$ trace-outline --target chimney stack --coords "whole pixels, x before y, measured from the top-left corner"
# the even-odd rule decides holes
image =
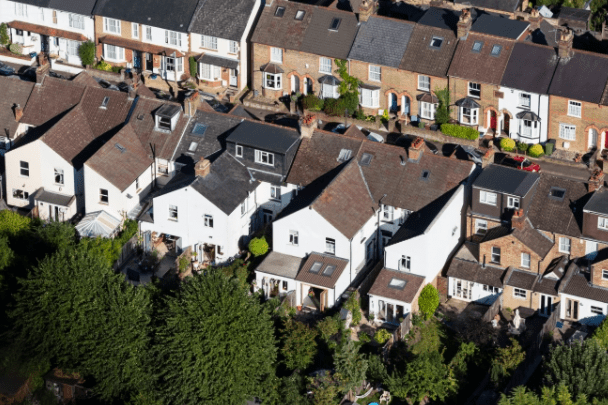
[[[23,108],[19,105],[21,104],[15,104],[14,107],[15,121],[19,122],[21,119],[23,115]]]
[[[589,179],[588,186],[588,190],[589,192],[593,192],[601,188],[604,184],[604,179],[605,175],[602,169],[596,168],[592,173],[591,177]]]
[[[421,137],[416,137],[412,142],[408,149],[408,156],[409,160],[416,161],[418,161],[423,153],[424,141]]]
[[[201,157],[199,161],[195,164],[195,175],[199,177],[205,177],[210,173],[211,163],[210,161],[202,157]]]
[[[370,16],[374,14],[374,4],[372,0],[363,0],[359,8],[359,22],[367,22]]]
[[[523,230],[525,221],[524,210],[520,208],[513,213],[512,220],[511,219],[512,228],[515,229]]]
[[[573,43],[573,31],[565,27],[560,33],[560,37],[558,41],[558,56],[562,59],[569,59],[573,55],[572,51]]]
[[[38,60],[39,66],[36,70],[36,84],[39,85],[41,84],[44,78],[49,72],[51,67],[49,62],[45,55],[41,54],[39,54]]]
[[[193,91],[191,95],[187,96],[184,100],[184,110],[186,115],[190,116],[194,116],[200,104],[200,96],[198,91]]]
[[[314,131],[317,127],[317,123],[316,116],[311,114],[308,114],[299,120],[300,132],[302,138],[311,138]]]
[[[486,168],[489,164],[494,162],[495,158],[495,152],[493,148],[488,148],[484,155],[482,157],[482,168]]]
[[[464,40],[467,38],[472,25],[472,18],[469,9],[463,9],[459,18],[457,25],[457,37],[462,40]]]
[[[528,21],[530,25],[529,30],[532,32],[537,31],[535,30],[540,29],[540,24],[543,18],[542,17],[537,9],[533,8],[528,19]]]
[[[529,0],[522,0],[521,11],[524,12],[526,11],[529,5]]]

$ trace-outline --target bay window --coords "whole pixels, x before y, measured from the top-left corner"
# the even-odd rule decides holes
[[[322,98],[326,99],[329,98],[336,98],[336,100],[339,96],[339,92],[338,91],[339,87],[337,85],[327,84],[322,84]]]
[[[221,77],[221,70],[219,66],[210,65],[210,64],[201,63],[200,78],[206,80],[214,81],[215,80],[219,80]]]
[[[123,61],[124,59],[124,48],[119,47],[112,45],[105,44],[104,47],[104,58],[109,60],[116,61]]]
[[[282,74],[278,73],[279,74],[265,73],[264,74],[264,87],[270,89],[278,90],[282,88]]]
[[[477,108],[473,108],[461,107],[460,112],[461,110],[460,122],[464,124],[471,125],[477,125],[478,123],[478,117],[479,109]]]
[[[379,107],[379,90],[373,90],[362,88],[360,88],[361,101],[360,101],[362,106],[365,107],[375,108]]]
[[[420,105],[419,114],[422,118],[431,120],[435,119],[435,115],[436,109],[438,104],[426,102],[420,102],[419,105]]]

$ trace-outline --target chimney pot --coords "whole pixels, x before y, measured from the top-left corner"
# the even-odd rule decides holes
[[[195,175],[203,178],[207,176],[210,172],[211,162],[207,159],[201,157],[199,161],[195,164]]]
[[[421,156],[423,152],[424,140],[420,137],[416,137],[413,141],[408,149],[408,157],[410,160],[417,161]]]
[[[457,24],[457,37],[460,39],[465,39],[468,35],[472,25],[472,19],[470,14],[470,10],[465,8],[462,11]]]
[[[489,164],[494,162],[495,156],[495,152],[493,148],[488,148],[488,149],[482,157],[482,168],[484,168],[489,165]]]
[[[19,122],[21,119],[23,115],[23,108],[19,105],[21,104],[15,104],[14,109],[15,117],[15,121]]]
[[[520,208],[513,213],[512,221],[512,228],[521,230],[524,228],[525,218],[523,209]]]
[[[593,192],[599,189],[604,185],[604,181],[605,175],[602,169],[596,168],[592,173],[591,177],[589,178],[588,189],[589,192]]]
[[[528,21],[530,25],[529,30],[532,32],[537,31],[535,30],[540,29],[540,24],[543,19],[538,10],[534,8],[533,8],[528,19]]]
[[[300,133],[302,138],[311,138],[314,131],[317,127],[317,123],[316,116],[312,114],[308,114],[301,119],[299,123],[300,125]]]
[[[190,96],[184,99],[184,108],[186,115],[190,116],[194,116],[200,104],[200,96],[198,91],[194,91]]]
[[[368,21],[369,17],[374,14],[374,4],[372,0],[363,0],[359,8],[359,20],[360,22],[364,22]]]

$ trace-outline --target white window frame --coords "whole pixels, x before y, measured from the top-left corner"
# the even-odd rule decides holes
[[[145,26],[144,30],[145,32],[145,40],[150,41],[154,40],[153,39],[152,32],[152,27],[150,26]]]
[[[522,252],[521,255],[521,264],[522,268],[524,268],[529,269],[531,264],[531,257],[529,253],[526,253]]]
[[[27,5],[25,4],[19,3],[15,3],[15,15],[18,16],[27,17]]]
[[[168,30],[165,30],[165,43],[172,46],[177,46],[181,47],[182,44],[181,39],[181,34],[177,32]]]
[[[418,75],[418,89],[424,91],[430,91],[430,86],[431,80],[429,76],[423,75]]]
[[[361,96],[360,102],[363,107],[372,108],[379,108],[379,90],[374,90],[359,88],[360,94],[360,98]]]
[[[329,58],[324,57],[320,57],[319,60],[319,72],[322,73],[332,73],[332,60]]]
[[[59,185],[63,185],[65,184],[64,171],[63,169],[58,168],[54,168],[54,178],[55,184]],[[57,178],[61,179],[59,180],[61,181],[57,181]]]
[[[248,211],[248,197],[241,203],[240,207],[241,211],[241,216],[245,215]]]
[[[602,271],[602,280],[608,280],[608,270],[604,269]]]
[[[202,63],[201,64],[201,70],[199,74],[200,78],[205,80],[214,81],[221,80],[221,68],[218,66]]]
[[[472,82],[468,82],[467,93],[469,97],[478,98],[480,98],[481,92],[481,84],[479,83]]]
[[[531,106],[531,94],[522,92],[520,92],[519,95],[519,106],[524,107],[529,109]]]
[[[138,39],[139,39],[139,24],[137,23],[131,23],[132,33],[132,37]]]
[[[569,140],[567,141],[572,141],[576,140],[576,126],[574,125],[560,123],[559,136],[562,139]]]
[[[169,205],[168,210],[169,208],[169,214],[168,219],[174,221],[178,222],[179,215],[178,206],[173,205]]]
[[[568,100],[568,113],[567,115],[574,117],[581,118],[582,114],[582,103],[577,101],[572,100]]]
[[[274,166],[274,153],[268,152],[267,151],[255,150],[255,162],[261,164],[267,165],[270,166]]]
[[[100,187],[99,191],[100,201],[98,201],[102,204],[109,204],[109,191],[106,189],[101,189]],[[104,200],[105,197],[105,202]]]
[[[235,153],[236,157],[238,157],[242,158],[243,156],[243,147],[244,146],[236,144],[238,145],[235,145]]]
[[[526,299],[527,297],[527,291],[523,289],[518,288],[514,288],[513,291],[513,297],[517,299]]]
[[[475,219],[475,234],[480,235],[484,235],[486,234],[488,229],[488,225],[487,220],[477,219]],[[479,232],[482,231],[484,232]]]
[[[214,220],[212,215],[206,214],[204,216],[204,225],[205,227],[214,228]]]
[[[121,62],[125,60],[124,57],[124,48],[112,45],[106,44],[104,44],[104,59],[110,61]]]
[[[394,218],[394,207],[389,205],[386,205],[382,204],[382,213],[381,217],[382,221],[387,222],[393,222]]]
[[[399,261],[398,267],[400,271],[411,271],[411,258],[410,256],[402,255],[402,256]]]
[[[335,98],[335,99],[339,98],[339,86],[325,83],[324,83],[320,86],[322,86],[321,98],[325,99],[330,98]]]
[[[497,194],[492,192],[481,190],[480,191],[480,197],[479,199],[480,203],[488,205],[496,206],[497,202]]]
[[[103,31],[109,33],[120,35],[121,33],[121,21],[116,19],[105,17],[103,17],[103,22],[104,26]]]
[[[85,29],[85,17],[82,15],[70,13],[68,18],[69,20],[69,26],[72,28],[83,30]]]
[[[29,162],[25,161],[20,161],[20,176],[23,177],[29,177],[29,173],[30,169],[29,166]]]
[[[491,262],[496,264],[500,264],[501,256],[501,248],[497,246],[492,246],[491,249]],[[497,257],[497,261],[496,259]]]
[[[602,217],[598,217],[598,229],[607,230],[608,230],[608,218]]]
[[[283,50],[282,48],[272,47],[271,48],[271,62],[283,63]]]
[[[270,188],[270,198],[273,200],[277,201],[281,201],[281,186],[271,185]]]
[[[569,238],[565,237],[559,237],[559,242],[558,251],[561,253],[571,254],[571,241]]]
[[[438,104],[434,103],[429,103],[423,101],[419,103],[419,114],[422,118],[432,120],[436,119],[435,118],[436,111]]]
[[[479,119],[479,108],[474,108],[460,107],[460,120],[459,120],[461,124],[470,125],[478,125]]]
[[[518,197],[507,196],[507,208],[518,209],[520,208],[520,198]]]
[[[602,307],[592,306],[590,306],[590,311],[592,314],[599,315],[604,315],[604,312]]]
[[[29,200],[29,192],[27,192],[21,189],[12,189],[12,194],[13,198],[20,200]]]
[[[289,244],[293,245],[294,246],[298,246],[299,244],[299,233],[298,231],[290,230],[289,233]]]
[[[369,80],[379,82],[381,82],[381,75],[382,77],[381,70],[381,66],[371,65],[369,65]]]
[[[280,73],[275,74],[271,73],[264,73],[264,77],[263,82],[264,88],[275,90],[279,90],[282,89],[282,74]]]
[[[335,255],[336,250],[335,248],[336,243],[335,239],[331,238],[326,238],[326,242],[325,253]]]
[[[218,38],[213,36],[203,35],[201,35],[201,46],[202,48],[214,50],[218,50]],[[235,41],[230,41],[233,42]]]
[[[79,48],[82,42],[70,40],[66,40],[66,51],[67,55],[72,56],[79,56]]]
[[[237,54],[239,49],[238,42],[236,41],[231,41],[233,40],[229,41],[229,53],[232,54]]]

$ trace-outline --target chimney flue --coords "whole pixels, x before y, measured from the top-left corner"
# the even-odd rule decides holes
[[[210,173],[211,163],[210,161],[206,159],[201,157],[199,161],[195,164],[195,174],[196,176],[204,178],[205,177]]]
[[[558,41],[558,56],[562,59],[569,59],[573,54],[572,50],[573,44],[573,31],[565,27],[560,33],[560,37]]]
[[[21,119],[23,115],[23,108],[19,105],[21,104],[15,104],[14,108],[15,120],[15,121],[19,122]]]
[[[311,138],[314,131],[317,127],[317,123],[316,116],[311,114],[308,114],[299,120],[300,132],[302,138]]]
[[[408,158],[413,161],[418,161],[420,158],[423,152],[424,140],[420,137],[416,137],[412,142],[408,149]]]
[[[592,173],[591,177],[589,178],[588,189],[589,192],[593,192],[601,188],[604,184],[604,179],[605,175],[602,169],[596,168]]]
[[[198,91],[194,91],[192,94],[184,99],[184,110],[186,115],[190,116],[194,116],[200,104],[200,96]]]
[[[528,19],[528,21],[530,25],[529,30],[532,32],[537,31],[535,30],[540,29],[540,24],[542,20],[542,17],[537,9],[533,8]]]
[[[469,9],[463,9],[459,18],[457,25],[457,37],[462,40],[464,40],[467,38],[472,25],[472,18]]]
[[[359,8],[359,20],[360,22],[364,22],[368,21],[369,17],[374,13],[374,4],[372,0],[363,0]]]
[[[512,221],[512,228],[516,229],[523,230],[525,221],[524,210],[520,208],[516,210],[513,214]]]

